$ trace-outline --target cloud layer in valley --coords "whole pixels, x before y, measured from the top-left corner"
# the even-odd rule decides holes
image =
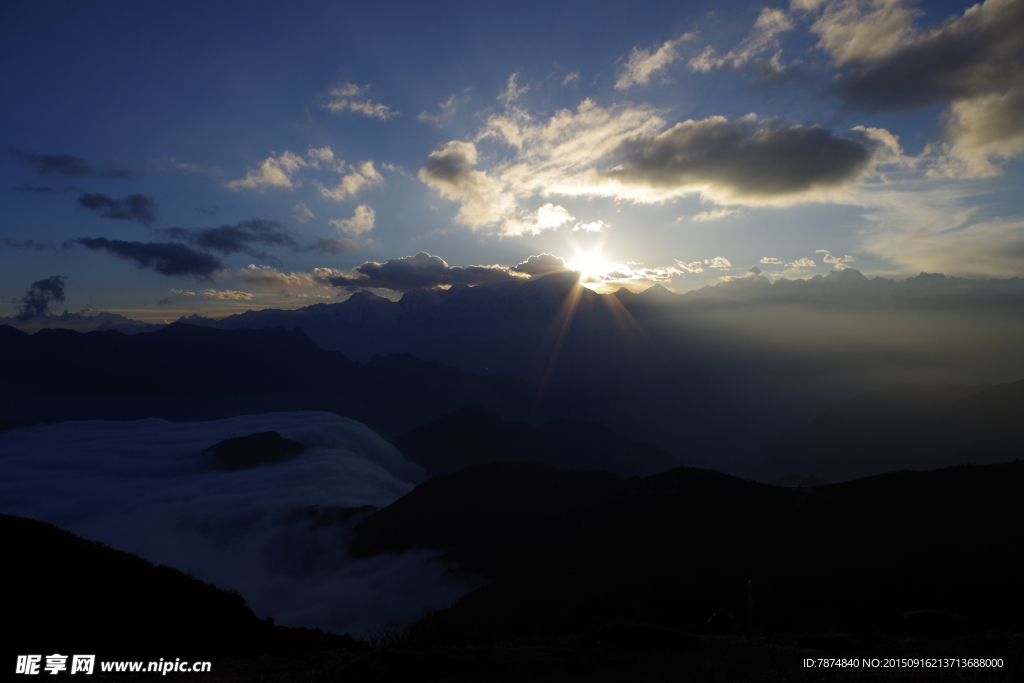
[[[420,467],[405,460],[396,449],[361,424],[327,413],[291,413],[240,417],[201,423],[172,423],[155,419],[132,422],[69,422],[0,433],[1,511],[50,522],[80,535],[184,571],[226,589],[239,589],[260,618],[274,617],[277,623],[365,635],[365,629],[415,619],[425,610],[444,607],[468,589],[447,575],[444,566],[421,552],[353,560],[345,552],[347,525],[324,523],[334,509],[367,505],[384,506],[410,490],[424,476]],[[216,470],[203,450],[221,440],[270,430],[301,443],[309,449],[293,460],[233,471]]]

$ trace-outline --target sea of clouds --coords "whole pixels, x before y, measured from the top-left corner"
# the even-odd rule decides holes
[[[411,490],[425,476],[422,469],[361,423],[323,411],[244,416],[201,423],[176,423],[154,418],[129,422],[91,421],[41,425],[0,433],[0,512],[46,521],[81,536],[187,572],[205,581],[240,592],[260,618],[273,617],[278,624],[321,628],[338,633],[366,634],[370,629],[413,620],[428,610],[445,607],[472,587],[452,577],[443,565],[424,551],[354,560],[345,551],[351,524],[317,524],[306,511],[309,506],[350,507],[365,505],[385,506]],[[273,430],[308,447],[294,459],[236,471],[214,470],[204,449],[224,439]]]

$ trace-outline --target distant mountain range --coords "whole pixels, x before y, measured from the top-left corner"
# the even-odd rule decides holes
[[[433,473],[449,472],[472,463],[494,461],[539,461],[569,469],[605,468],[623,475],[647,475],[680,463],[711,464],[772,481],[789,474],[814,475],[836,481],[909,467],[929,468],[969,462],[990,463],[1021,456],[1024,383],[968,387],[896,384],[839,403],[812,420],[775,436],[767,432],[755,447],[735,450],[713,430],[729,429],[757,436],[759,423],[744,423],[744,416],[693,409],[693,398],[671,401],[658,392],[637,396],[585,382],[555,382],[537,386],[508,375],[470,373],[402,353],[357,364],[339,352],[319,348],[300,330],[220,330],[176,323],[153,333],[130,335],[109,331],[83,334],[64,330],[45,330],[31,335],[0,325],[0,350],[10,362],[0,379],[0,427],[79,419],[139,419],[204,420],[271,411],[326,410],[361,421],[390,438]]]

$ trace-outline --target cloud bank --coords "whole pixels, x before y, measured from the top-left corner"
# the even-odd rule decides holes
[[[346,272],[332,269],[317,269],[317,279],[332,286],[351,288],[367,287],[401,291],[433,288],[458,284],[475,285],[515,281],[525,276],[503,266],[450,266],[440,257],[421,252],[415,255],[390,260],[385,263],[365,262]]]
[[[444,565],[429,561],[425,552],[352,561],[344,550],[348,526],[331,522],[331,511],[363,505],[385,506],[407,492],[424,476],[419,467],[405,460],[397,450],[360,423],[328,413],[309,412],[247,416],[201,423],[172,423],[157,419],[128,422],[71,422],[0,433],[0,506],[3,512],[47,521],[80,535],[185,571],[225,589],[238,589],[260,617],[273,617],[278,623],[365,635],[366,628],[416,619],[424,610],[444,607],[469,589],[447,576]],[[309,449],[294,460],[237,471],[214,470],[202,450],[220,440],[270,430],[301,443]]]

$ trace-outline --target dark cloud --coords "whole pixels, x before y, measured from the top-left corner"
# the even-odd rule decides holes
[[[55,275],[33,283],[22,299],[18,315],[14,318],[21,323],[38,316],[47,314],[51,303],[65,301],[64,290],[66,283],[66,277]]]
[[[489,284],[512,281],[519,279],[508,268],[500,266],[480,266],[452,267],[439,257],[421,251],[417,255],[393,259],[383,264],[376,262],[364,262],[347,273],[339,271],[326,271],[318,277],[319,281],[338,287],[368,287],[404,291],[437,287],[443,285],[465,284],[470,285]]]
[[[338,253],[349,249],[344,240],[326,240],[321,238],[312,246],[304,247],[297,242],[290,231],[281,224],[275,221],[260,219],[250,219],[234,225],[223,225],[218,227],[189,229],[177,227],[168,229],[163,231],[174,239],[185,241],[195,246],[220,252],[224,254],[245,253],[272,263],[279,263],[278,259],[256,247],[260,246],[285,248],[296,252],[311,251],[322,251],[328,253]]]
[[[173,300],[169,298],[163,298],[157,301],[158,306],[159,305],[169,305],[173,303]]]
[[[533,276],[568,270],[563,259],[547,252],[539,255],[533,255],[524,261],[511,268],[511,270]]]
[[[358,246],[354,240],[346,238],[337,239],[315,236],[316,243],[308,249],[314,251],[330,254],[338,254],[353,250]]]
[[[963,16],[890,52],[865,56],[837,85],[838,92],[849,102],[873,110],[889,110],[908,109],[1003,92],[1019,82],[1024,69],[1024,3],[990,0],[967,10]]]
[[[709,186],[712,191],[738,198],[767,199],[840,186],[853,181],[869,168],[878,143],[859,132],[842,137],[820,127],[775,124],[764,126],[748,118],[730,122],[723,117],[710,117],[701,121],[687,120],[657,135],[638,136],[625,141],[612,154],[614,169],[603,172],[606,176],[626,183],[668,188]]]
[[[133,180],[137,178],[137,173],[119,166],[114,162],[108,160],[107,167],[98,169],[84,159],[70,155],[50,155],[29,153],[19,149],[12,147],[8,149],[9,154],[42,175],[60,175],[79,178],[106,178],[128,180]]]
[[[109,238],[81,238],[74,241],[92,250],[103,250],[123,259],[133,261],[140,268],[150,268],[165,275],[172,276],[192,275],[202,278],[208,278],[215,272],[223,268],[223,264],[215,257],[209,254],[196,251],[185,245],[176,243],[143,243],[135,241],[109,240]]]
[[[0,246],[10,247],[8,248],[27,249],[36,251],[53,250],[57,249],[52,245],[38,243],[33,240],[19,241],[13,240],[6,238],[0,238]]]
[[[132,194],[118,201],[103,193],[87,193],[78,198],[78,202],[82,207],[99,212],[102,217],[120,220],[135,220],[147,225],[156,220],[156,199],[139,194]]]
[[[48,186],[43,186],[39,187],[33,186],[17,186],[11,188],[12,191],[16,191],[39,194],[60,194],[60,192],[53,188]]]

